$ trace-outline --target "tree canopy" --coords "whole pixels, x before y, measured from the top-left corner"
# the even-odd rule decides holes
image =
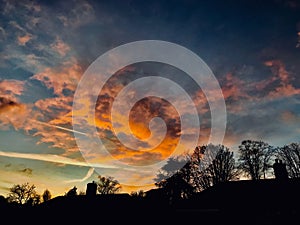
[[[266,175],[269,170],[272,166],[271,161],[272,157],[274,154],[274,147],[269,145],[268,143],[262,141],[248,140],[244,140],[239,147],[239,169],[244,172],[245,175],[250,177],[253,180],[258,180],[262,178],[266,178]]]
[[[10,188],[10,191],[8,195],[8,202],[13,203],[22,204],[20,205],[26,204],[31,205],[35,205],[40,203],[40,195],[36,192],[36,188],[35,185],[30,185],[27,181],[27,183],[12,185],[14,186]]]
[[[107,177],[99,175],[99,177],[98,175],[99,181],[97,183],[97,190],[99,194],[112,194],[116,193],[121,190],[121,186],[119,182],[115,179],[114,178],[109,176]]]

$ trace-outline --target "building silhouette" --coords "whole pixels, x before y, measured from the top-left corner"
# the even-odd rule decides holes
[[[90,197],[96,196],[97,190],[97,185],[95,181],[91,182],[93,183],[89,183],[87,184],[86,195]]]

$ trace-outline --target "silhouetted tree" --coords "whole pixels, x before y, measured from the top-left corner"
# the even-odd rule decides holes
[[[51,199],[51,197],[52,197],[50,192],[47,188],[43,193],[42,195],[43,201],[44,202],[45,202]]]
[[[182,155],[172,157],[168,158],[168,159],[165,165],[159,170],[155,179],[154,179],[159,186],[159,182],[163,181],[177,173],[188,175],[183,171],[187,168],[186,164],[189,163],[190,159],[190,156],[186,154],[182,154]]]
[[[83,191],[81,190],[78,195],[86,195],[85,191]]]
[[[140,191],[132,191],[130,194],[130,196],[135,197],[145,197],[146,195],[146,193],[142,190],[138,190]]]
[[[171,203],[172,203],[177,200],[182,199],[186,199],[193,195],[194,191],[194,189],[189,182],[184,179],[183,173],[180,172],[182,171],[178,171],[170,177],[164,180],[157,183],[155,183],[158,187],[163,189],[165,194],[168,198],[170,202]]]
[[[6,204],[7,203],[7,199],[2,195],[0,195],[0,206],[2,206]]]
[[[98,176],[99,180],[97,184],[97,190],[99,194],[114,194],[121,190],[121,186],[118,181],[114,179],[115,178],[109,176],[107,177],[102,176]]]
[[[25,183],[20,185],[21,184],[14,185],[10,188],[10,192],[7,199],[9,203],[15,203],[23,205],[25,204],[30,205],[35,205],[40,203],[40,195],[36,192],[35,188],[36,189],[35,185],[29,185],[29,183]]]
[[[279,157],[283,160],[286,165],[288,173],[290,178],[300,178],[300,143],[292,143],[288,145],[284,145],[284,146],[277,149],[277,153]]]
[[[198,147],[191,157],[193,159],[197,159],[193,163],[195,168],[193,173],[194,175],[194,185],[198,187],[198,189],[202,190],[206,189],[211,186],[224,182],[237,179],[239,174],[235,166],[235,161],[233,153],[228,148],[223,145],[218,145],[208,144],[210,145]]]
[[[196,191],[201,191],[213,185],[223,182],[236,179],[238,178],[238,172],[235,166],[235,161],[233,156],[233,152],[229,151],[229,149],[223,145],[218,145],[208,144],[210,145],[197,146],[191,154],[186,154],[179,156],[169,158],[167,162],[160,170],[155,179],[157,187],[170,187],[177,184],[178,188],[182,188],[181,193],[180,192],[173,190],[169,192],[174,193],[183,196],[189,196]],[[173,179],[169,178],[176,175]],[[180,183],[181,187],[179,187]]]
[[[191,177],[190,162],[190,156],[187,154],[182,154],[182,155],[171,157],[167,160],[167,162],[159,171],[156,178],[154,179],[156,187],[162,188],[165,194],[171,202],[177,199],[186,198],[190,197],[194,192],[193,186],[189,182]]]
[[[77,187],[75,186],[69,190],[65,195],[65,196],[70,197],[77,196],[78,195],[77,192]]]
[[[209,174],[210,174],[212,178],[212,182],[214,185],[219,183],[237,179],[238,175],[237,171],[235,167],[235,160],[233,156],[233,152],[229,151],[229,148],[226,147],[222,145],[217,145],[219,146],[215,146],[218,148],[216,157],[215,158],[212,162],[212,163],[208,168]]]
[[[246,140],[244,140],[239,147],[239,169],[242,171],[253,180],[258,180],[262,178],[262,177],[266,178],[266,174],[271,167],[272,167],[271,160],[272,157],[274,152],[274,147],[270,146],[269,144],[262,141]]]

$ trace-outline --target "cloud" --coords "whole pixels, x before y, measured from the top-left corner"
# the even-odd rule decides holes
[[[87,173],[84,177],[80,179],[76,179],[65,181],[65,183],[78,183],[83,182],[90,178],[93,174],[95,169],[94,168],[90,168]]]
[[[6,157],[17,158],[33,160],[45,161],[46,162],[59,163],[69,165],[81,166],[86,167],[103,168],[113,169],[117,169],[117,167],[110,165],[96,163],[91,165],[84,161],[80,161],[62,156],[58,155],[48,154],[40,154],[28,153],[8,152],[0,151],[0,156]]]
[[[251,97],[247,94],[245,87],[246,86],[246,82],[240,79],[236,76],[232,76],[234,75],[231,73],[229,73],[225,75],[225,80],[221,83],[223,83],[222,88],[223,95],[226,101],[231,99],[235,101],[238,100],[243,99],[247,99]]]
[[[83,71],[80,65],[76,62],[72,61],[68,61],[68,62],[63,63],[63,65],[58,68],[51,68],[49,67],[44,69],[43,71],[32,76],[30,79],[33,79],[38,80],[44,84],[45,84],[48,89],[53,89],[53,93],[58,96],[63,96],[65,91],[75,91],[77,86],[78,81],[79,81]]]
[[[300,48],[300,30],[297,34],[297,41],[296,48]]]
[[[95,13],[93,8],[91,4],[90,4],[86,1],[74,1],[75,4],[73,4],[72,9],[67,11],[68,12],[60,13],[56,16],[64,26],[67,27],[77,28],[90,22],[95,18]],[[66,5],[62,4],[62,8],[66,8],[65,7],[69,8],[69,5]]]
[[[3,27],[0,26],[0,41],[4,41],[2,40],[6,39],[6,34],[7,36],[6,32]]]
[[[12,125],[16,130],[24,128],[26,121],[30,114],[30,108],[27,106],[23,104],[18,103],[10,99],[4,97],[0,97],[0,125],[2,129],[6,128],[10,125]]]
[[[52,117],[58,118],[64,115],[72,110],[72,102],[73,98],[70,96],[66,96],[60,95],[62,96],[52,98],[48,98],[37,100],[34,104],[38,109],[46,115],[51,118]]]
[[[27,31],[15,21],[11,21],[8,23],[16,29],[25,33],[27,33]]]
[[[228,112],[236,114],[246,114],[249,109],[248,107],[253,107],[253,104],[263,101],[266,102],[270,102],[275,101],[282,98],[288,98],[300,94],[300,89],[295,87],[293,81],[294,79],[291,75],[286,69],[284,63],[280,60],[271,60],[263,62],[263,65],[270,68],[271,75],[264,79],[257,81],[249,81],[241,80],[234,72],[227,73],[221,81],[222,90],[226,101],[226,105]]]
[[[298,116],[294,113],[290,111],[285,110],[285,112],[284,110],[281,114],[281,117],[282,121],[288,124],[299,124],[300,120],[300,117]]]
[[[65,154],[77,152],[78,148],[75,141],[74,135],[71,131],[84,135],[86,134],[82,132],[73,131],[72,126],[72,108],[73,94],[76,90],[77,84],[81,76],[82,70],[80,66],[75,62],[66,62],[64,65],[57,68],[47,68],[41,72],[34,75],[29,79],[40,80],[46,87],[52,91],[55,97],[40,99],[33,104],[40,113],[40,117],[36,120],[36,124],[40,123],[37,130],[33,135],[39,137],[40,139],[38,143],[49,143],[53,147],[61,148],[65,150]]]
[[[160,161],[164,159],[162,156],[162,154],[158,152],[145,152],[139,151],[141,152],[135,151],[137,152],[131,155],[133,156],[129,157],[124,157],[122,160],[122,162],[135,165],[137,166],[141,165],[139,166],[151,165]]]
[[[0,96],[11,99],[16,102],[17,96],[19,96],[24,92],[25,88],[25,81],[16,80],[12,79],[3,79],[5,80],[0,80]]]
[[[64,42],[62,41],[60,37],[56,37],[56,38],[55,42],[50,45],[51,48],[61,56],[65,56],[70,50],[71,49],[69,45],[68,45]]]
[[[271,78],[273,82],[269,82],[271,83],[270,84],[274,83],[274,81],[278,80],[279,81],[279,85],[273,87],[273,90],[269,92],[268,96],[266,97],[273,99],[279,98],[288,97],[295,95],[299,95],[300,94],[300,90],[299,88],[295,88],[291,82],[292,81],[292,77],[290,75],[287,71],[284,64],[279,60],[269,60],[271,61],[266,61],[265,64],[268,67],[270,67],[272,72],[276,79],[272,78]]]
[[[28,42],[32,39],[32,35],[31,35],[28,33],[22,36],[18,36],[17,41],[18,39],[18,44],[22,46],[25,46],[27,42]]]
[[[83,135],[88,136],[88,134],[81,132],[75,130],[60,126],[54,125],[50,123],[40,122],[42,121],[31,120],[32,122],[41,124],[48,127],[56,128],[61,130],[68,131],[72,133],[75,133]]]
[[[10,106],[11,107],[19,106],[19,104],[9,99],[8,98],[0,97],[0,112],[2,112],[8,110],[9,110]]]
[[[30,168],[25,168],[21,170],[18,170],[22,173],[26,174],[27,175],[31,175],[33,170]]]

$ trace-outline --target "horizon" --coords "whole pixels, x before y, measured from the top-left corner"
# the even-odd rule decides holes
[[[85,191],[87,182],[97,181],[98,175],[111,176],[118,180],[123,188],[120,193],[142,190],[146,191],[155,187],[153,179],[169,155],[194,151],[189,146],[210,144],[213,116],[213,110],[223,112],[222,106],[215,104],[214,110],[210,102],[224,100],[226,115],[219,120],[226,119],[226,125],[221,143],[236,154],[239,146],[243,140],[261,140],[275,147],[281,147],[294,142],[299,143],[300,125],[300,3],[295,0],[288,1],[272,0],[260,2],[248,2],[230,1],[226,3],[217,1],[154,1],[147,3],[140,1],[104,1],[86,0],[62,2],[58,1],[34,1],[0,0],[0,44],[0,195],[6,196],[13,185],[27,182],[36,186],[38,194],[47,189],[55,196],[62,195],[74,186],[80,191]],[[90,106],[95,98],[94,117],[83,118],[90,109],[79,110],[74,103],[75,95],[83,82],[82,78],[92,72],[98,57],[118,47],[143,40],[158,40],[184,47],[202,59],[204,68],[209,67],[221,90],[204,90],[214,86],[211,79],[201,87],[182,69],[159,62],[140,62],[125,66],[112,74],[95,97],[89,92],[101,81],[100,73],[97,84],[91,79],[87,82],[89,86],[81,92],[77,103]],[[193,102],[199,122],[199,131],[193,119],[183,91]],[[156,90],[174,94],[175,102],[152,95]],[[110,58],[113,65],[122,65],[127,56],[118,55]],[[133,103],[127,115],[127,107],[135,96],[148,96]],[[224,127],[219,126],[216,130],[221,138]],[[177,85],[167,87],[163,85],[171,80]],[[188,130],[181,130],[181,126],[186,121]],[[186,142],[179,142],[179,137],[184,135]],[[101,138],[101,144],[94,142],[94,138]],[[192,139],[200,130],[199,137]],[[105,70],[111,72],[110,64]],[[142,78],[152,76],[147,80]]]

